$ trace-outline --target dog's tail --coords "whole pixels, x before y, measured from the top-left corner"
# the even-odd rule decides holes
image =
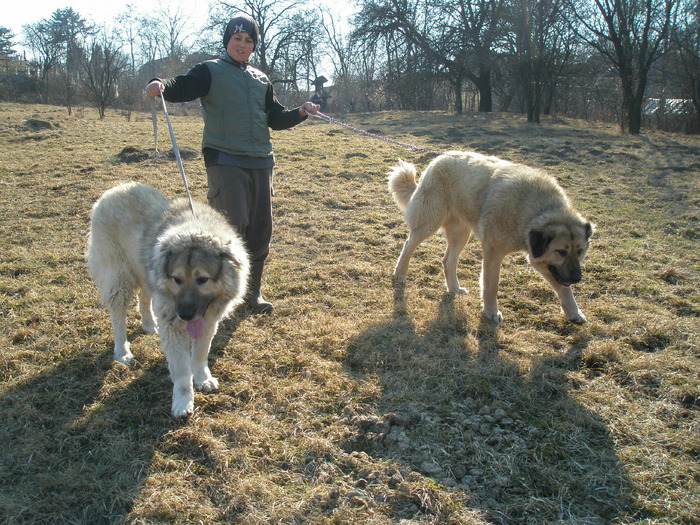
[[[392,195],[400,210],[404,212],[413,194],[417,187],[416,177],[417,177],[415,165],[399,159],[399,164],[393,167],[390,171],[387,178],[389,191]]]

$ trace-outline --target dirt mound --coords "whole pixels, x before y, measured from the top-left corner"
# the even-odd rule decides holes
[[[151,149],[144,149],[139,147],[127,146],[122,149],[120,153],[115,156],[115,161],[122,163],[135,163],[155,159],[163,158],[171,160],[176,160],[173,148],[166,152],[161,151],[157,152]],[[180,156],[182,160],[188,160],[197,158],[200,154],[198,150],[188,147],[180,148]]]
[[[24,125],[31,130],[36,131],[47,129],[55,129],[59,126],[47,120],[31,118],[24,121]]]
[[[188,160],[197,158],[200,154],[198,150],[188,147],[179,148],[181,160]],[[174,160],[176,157],[173,149],[172,148],[167,152],[167,157]]]
[[[115,156],[116,162],[131,163],[141,162],[147,160],[154,157],[154,152],[137,147],[127,146],[122,149],[120,153]]]

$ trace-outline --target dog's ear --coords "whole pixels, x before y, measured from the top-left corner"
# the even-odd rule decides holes
[[[170,277],[171,271],[170,264],[172,260],[174,254],[172,248],[168,245],[162,245],[161,248],[161,254],[162,274]]]
[[[218,252],[219,257],[224,261],[229,261],[235,268],[240,269],[243,263],[240,259],[234,252],[233,244],[232,239],[217,239],[217,243],[219,247]]]
[[[222,259],[230,262],[235,268],[239,269],[243,266],[243,262],[238,255],[234,252],[232,240],[228,239],[223,245],[219,251],[219,255]]]
[[[530,252],[534,258],[539,258],[545,253],[554,236],[553,236],[542,231],[533,230],[529,232],[528,237]]]
[[[587,241],[589,240],[595,230],[595,226],[594,224],[590,222],[586,222],[584,226],[585,232],[585,237]]]
[[[236,268],[240,269],[244,263],[236,255],[231,252],[227,250],[223,250],[219,254],[221,258],[230,261],[232,265]]]

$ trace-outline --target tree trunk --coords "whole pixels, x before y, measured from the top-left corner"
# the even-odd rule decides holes
[[[493,102],[491,80],[491,70],[483,70],[480,75],[473,80],[479,92],[479,112],[493,112]]]
[[[634,99],[628,107],[628,119],[629,117],[628,130],[629,134],[634,135],[639,135],[641,130],[642,118],[642,111],[641,104],[637,104]]]
[[[453,83],[454,88],[455,100],[455,110],[458,115],[463,114],[463,101],[462,97],[463,93],[462,94],[463,88],[462,90],[463,83],[460,78]]]
[[[534,88],[533,111],[533,118],[532,122],[539,124],[541,121],[542,95],[542,82],[536,79]]]
[[[623,77],[623,106],[625,107],[627,114],[628,133],[632,135],[639,135],[641,131],[642,121],[642,112],[643,98],[646,86],[646,78],[639,78],[636,89],[630,75],[629,77]]]

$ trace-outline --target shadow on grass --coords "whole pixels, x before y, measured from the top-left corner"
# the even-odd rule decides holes
[[[382,390],[374,410],[384,414],[409,411],[414,415],[404,429],[406,438],[399,440],[388,439],[402,429],[356,436],[347,443],[347,449],[365,452],[378,458],[395,460],[406,477],[418,473],[443,487],[446,494],[459,495],[467,508],[495,523],[605,523],[633,514],[629,483],[622,470],[605,422],[574,399],[567,373],[578,368],[581,354],[588,343],[586,338],[561,338],[564,346],[547,357],[524,358],[509,348],[518,342],[499,343],[498,327],[485,319],[473,327],[453,296],[446,296],[439,302],[435,319],[419,333],[408,316],[403,289],[399,287],[394,290],[394,310],[392,318],[372,326],[349,343],[346,365],[351,374],[376,377]],[[396,519],[427,517],[447,522],[455,517],[418,504],[408,516],[405,507],[397,511]]]
[[[156,452],[169,447],[168,435],[191,424],[188,419],[174,420],[170,413],[172,386],[165,358],[159,351],[149,357],[135,349],[135,364],[129,367],[113,361],[111,347],[98,353],[83,351],[24,381],[0,391],[0,502],[0,524],[108,524],[124,522],[143,492],[143,483],[149,473]],[[222,322],[213,342],[210,361],[214,361],[248,313],[239,312]]]
[[[171,387],[166,367],[161,360],[145,368],[130,369],[113,361],[111,351],[96,355],[85,353],[60,363],[55,367],[7,390],[0,397],[0,438],[3,444],[0,459],[0,523],[72,523],[109,524],[122,521],[129,512],[138,493],[155,450],[164,434],[179,425],[169,415]]]

